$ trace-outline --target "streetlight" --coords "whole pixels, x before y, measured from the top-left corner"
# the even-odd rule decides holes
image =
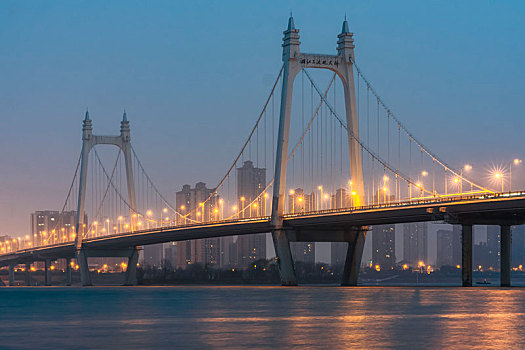
[[[295,192],[292,188],[289,192],[289,195],[292,196],[292,214],[294,213],[295,209]]]
[[[242,195],[240,199],[241,201],[240,211],[242,212],[242,217],[244,220],[245,215],[244,210],[244,205],[245,197],[243,196]]]
[[[523,161],[520,159],[516,158],[510,163],[509,172],[509,192],[513,191],[512,190],[511,187],[512,165],[518,166]]]
[[[501,192],[505,191],[504,190],[503,186],[504,186],[503,178],[503,174],[500,172],[496,172],[494,175],[495,179],[500,180],[501,182]]]
[[[467,172],[471,170],[472,170],[472,166],[470,164],[466,164],[461,170],[461,176],[463,180],[462,172],[463,172],[464,169]],[[471,181],[470,183],[471,189],[471,193],[473,190],[473,185]]]

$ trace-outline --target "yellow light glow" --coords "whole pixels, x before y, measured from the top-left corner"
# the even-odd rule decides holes
[[[294,195],[295,193],[295,192],[292,188],[289,192],[290,195]]]
[[[408,270],[409,267],[408,264],[403,264],[402,268],[404,269],[402,270]]]
[[[268,198],[268,194],[266,193],[264,193],[264,198]]]
[[[357,195],[356,194],[356,191],[352,191],[351,194],[353,196]]]
[[[428,176],[428,172],[426,171],[422,171],[421,175],[425,177],[426,176]]]
[[[299,197],[298,200],[298,202],[302,202],[303,201],[303,197]]]
[[[185,210],[186,206],[185,208],[185,205],[181,205],[180,208],[181,210]]]
[[[522,160],[516,158],[516,159],[513,160],[513,162],[515,165],[519,165],[522,161]]]
[[[386,175],[383,176],[383,181],[385,182],[389,181],[389,177]]]
[[[243,195],[240,199],[241,201],[245,201],[245,197]]]
[[[381,272],[381,268],[379,264],[376,264],[375,266],[375,270],[379,272],[380,270]]]
[[[322,190],[324,188],[322,186],[318,186],[318,190]]]
[[[470,164],[466,164],[464,167],[464,170],[468,171],[472,169],[472,166]]]
[[[168,212],[168,209],[167,208],[163,208],[163,212],[166,213]]]

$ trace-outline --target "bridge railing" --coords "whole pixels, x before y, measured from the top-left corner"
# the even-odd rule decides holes
[[[393,202],[388,202],[363,206],[359,206],[343,208],[327,209],[305,212],[284,214],[284,217],[295,217],[337,213],[364,211],[378,209],[383,209],[428,204],[433,204],[448,203],[462,201],[470,201],[499,198],[514,198],[525,197],[525,192],[521,191],[519,192],[510,192],[488,193],[481,193],[473,195],[441,196],[443,197],[428,198],[413,200],[409,200]]]

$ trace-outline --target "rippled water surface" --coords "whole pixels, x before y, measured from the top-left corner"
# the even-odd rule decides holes
[[[66,348],[148,349],[153,348],[294,348],[442,348],[446,347],[499,348],[525,348],[525,289],[469,288],[356,287],[352,288],[334,287],[199,287],[143,287],[43,288],[0,288],[0,348]]]

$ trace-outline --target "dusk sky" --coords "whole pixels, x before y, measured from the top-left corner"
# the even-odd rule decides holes
[[[213,187],[225,172],[251,129],[281,64],[281,39],[291,10],[300,31],[302,51],[335,53],[336,42],[345,14],[355,35],[357,61],[389,106],[422,142],[454,166],[471,163],[480,178],[491,164],[504,164],[517,157],[525,157],[525,67],[522,62],[525,55],[525,3],[520,1],[268,1],[257,3],[242,1],[111,1],[4,1],[0,5],[0,114],[2,125],[0,144],[0,234],[24,235],[29,232],[29,214],[36,210],[59,210],[66,195],[81,148],[81,122],[88,107],[97,134],[117,134],[124,108],[131,122],[132,142],[146,168],[161,190],[171,196],[184,184],[202,181]],[[513,181],[525,188],[525,170],[513,170]]]

